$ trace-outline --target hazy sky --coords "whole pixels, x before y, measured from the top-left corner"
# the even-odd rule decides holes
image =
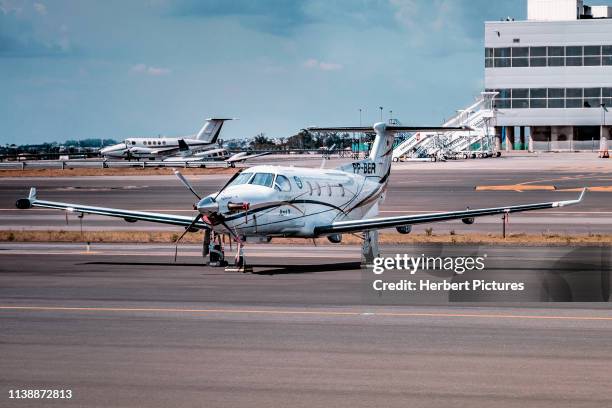
[[[195,132],[208,116],[240,117],[239,121],[227,124],[222,138],[251,136],[263,131],[270,137],[290,136],[308,125],[353,125],[359,123],[359,108],[363,108],[363,124],[379,120],[378,106],[382,106],[387,120],[390,108],[404,124],[436,124],[473,100],[483,86],[483,22],[509,16],[524,20],[526,12],[525,0],[320,0],[308,1],[270,0],[168,1],[164,0],[122,1],[0,0],[0,143],[25,143],[93,137],[123,139],[130,136],[183,135]]]

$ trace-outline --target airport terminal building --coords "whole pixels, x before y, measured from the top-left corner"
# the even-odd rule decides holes
[[[541,150],[607,150],[607,142],[611,134],[611,128],[605,121],[612,122],[612,116],[605,107],[612,108],[612,6],[587,6],[580,0],[528,0],[527,21],[506,20],[485,23],[485,90],[499,92],[494,100],[498,141],[508,150],[518,149]]]

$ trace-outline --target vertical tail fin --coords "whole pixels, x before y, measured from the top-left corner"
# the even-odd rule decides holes
[[[217,140],[224,122],[228,120],[233,120],[230,118],[209,118],[204,125],[196,135],[196,139],[199,140],[210,143],[215,143]]]
[[[386,124],[383,122],[374,124],[373,129],[376,135],[368,158],[340,166],[339,169],[347,172],[360,174],[365,176],[378,178],[380,184],[385,184],[388,180],[391,167],[394,137],[394,133],[387,130]]]

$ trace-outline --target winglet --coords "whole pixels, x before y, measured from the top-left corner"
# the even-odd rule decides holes
[[[35,187],[31,187],[29,194],[28,200],[29,199],[31,201],[35,201],[37,199],[36,195],[37,191]]]
[[[555,203],[554,207],[560,207],[578,204],[582,201],[587,189],[588,188],[584,187],[578,199],[561,201]]]

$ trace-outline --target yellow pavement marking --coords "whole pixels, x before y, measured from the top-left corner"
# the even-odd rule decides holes
[[[612,192],[612,186],[595,186],[591,187],[587,187],[587,191],[592,192]],[[560,189],[556,191],[578,192],[582,191],[582,188],[571,188],[569,189]]]
[[[275,310],[253,309],[191,309],[169,308],[132,308],[110,307],[73,307],[51,306],[0,306],[0,310],[13,311],[77,311],[90,312],[146,312],[210,314],[214,313],[229,314],[250,314],[273,315],[302,315],[325,316],[371,316],[394,317],[436,317],[459,318],[517,319],[567,320],[589,320],[612,321],[612,316],[569,316],[547,315],[526,315],[504,314],[472,313],[442,313],[410,312],[373,312],[316,310]]]
[[[557,188],[553,185],[533,185],[517,184],[512,185],[490,185],[476,186],[474,190],[479,191],[533,191],[553,191]]]

